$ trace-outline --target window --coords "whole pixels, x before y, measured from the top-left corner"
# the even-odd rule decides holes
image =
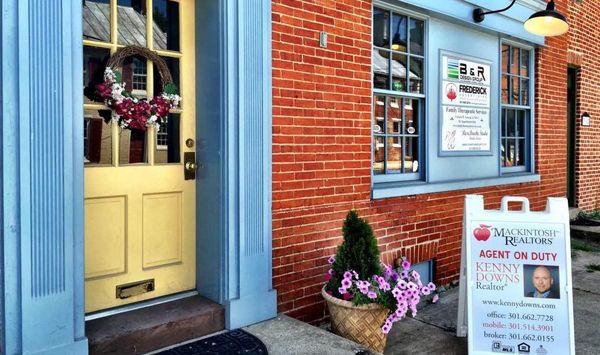
[[[164,150],[168,149],[168,140],[167,121],[163,124],[159,126],[161,127],[157,130],[156,135],[156,139],[157,149],[160,150]]]
[[[531,70],[530,66],[531,50],[506,44],[502,44],[501,77],[501,133],[500,137],[501,157],[501,164],[503,172],[515,172],[528,170],[530,155],[530,130],[531,110],[530,87]]]
[[[185,107],[171,110],[168,121],[160,125],[160,129],[156,131],[151,127],[147,132],[134,130],[121,130],[111,118],[111,113],[97,94],[96,86],[103,82],[104,70],[111,55],[124,45],[135,45],[145,47],[151,50],[159,50],[169,69],[175,86],[182,89],[180,84],[182,53],[180,30],[180,0],[84,0],[82,4],[84,109],[86,120],[84,124],[84,158],[87,166],[120,166],[137,163],[154,164],[180,163],[180,118],[185,111]],[[120,72],[127,89],[136,97],[142,99],[149,99],[163,90],[163,84],[157,68],[153,63],[140,56],[125,57],[120,68],[115,68]],[[156,139],[150,144],[149,134],[155,135]],[[151,12],[153,21],[146,21]],[[152,36],[152,40],[147,40],[146,36]]]
[[[133,57],[133,64],[132,87],[134,91],[146,91],[146,80],[147,74],[146,65],[146,61],[136,57]]]
[[[425,60],[424,41],[424,21],[385,9],[375,7],[373,13],[373,37],[372,60],[373,82],[373,173],[377,181],[419,179],[422,168],[423,144],[422,124],[425,104],[424,85],[424,64]]]

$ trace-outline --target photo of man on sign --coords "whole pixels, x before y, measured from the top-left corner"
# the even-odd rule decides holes
[[[560,298],[559,289],[559,285],[558,266],[532,265],[523,265],[524,273],[524,296],[527,297],[537,298],[558,299]]]

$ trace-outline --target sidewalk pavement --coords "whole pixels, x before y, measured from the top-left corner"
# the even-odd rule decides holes
[[[395,324],[388,337],[385,354],[449,354],[467,354],[467,339],[455,337],[458,302],[458,288],[454,288],[442,294],[438,303],[428,305],[421,309],[415,318],[408,317]],[[245,330],[260,338],[266,345],[270,354],[279,355],[324,354],[329,355],[370,354],[359,345],[324,330],[293,319],[286,316],[281,315],[274,319],[247,327]],[[575,332],[575,345],[577,354],[600,354],[600,331],[597,326],[600,315],[600,271],[588,272],[587,266],[591,264],[600,264],[600,252],[590,252],[574,250],[572,254]]]

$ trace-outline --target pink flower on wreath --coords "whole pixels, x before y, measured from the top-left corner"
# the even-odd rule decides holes
[[[343,275],[344,279],[351,279],[352,277],[352,273],[349,271],[345,271]]]
[[[346,278],[344,279],[343,279],[341,283],[343,288],[346,289],[350,288],[352,284],[351,280]]]

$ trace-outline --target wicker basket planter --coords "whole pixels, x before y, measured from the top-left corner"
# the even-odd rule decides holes
[[[357,306],[353,305],[351,301],[345,301],[334,297],[326,293],[325,287],[323,287],[322,294],[327,303],[331,319],[332,331],[336,334],[365,346],[377,352],[382,353],[385,347],[387,339],[387,335],[382,332],[381,327],[388,315],[388,310],[379,304],[372,304]]]

